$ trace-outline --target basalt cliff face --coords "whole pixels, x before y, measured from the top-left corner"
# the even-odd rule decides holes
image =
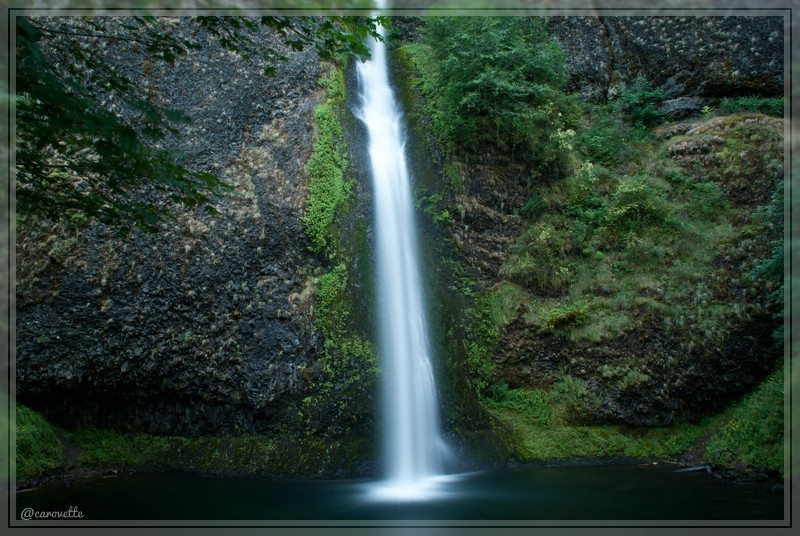
[[[570,92],[578,92],[584,100],[604,102],[617,96],[641,76],[665,93],[661,112],[668,119],[678,119],[699,111],[713,99],[748,95],[779,96],[784,95],[784,21],[782,17],[719,16],[705,17],[685,17],[665,16],[645,17],[623,16],[604,16],[600,17],[551,17],[547,27],[566,53]]]
[[[610,163],[588,172],[597,193],[613,201],[620,180],[650,175],[676,206],[698,193],[680,193],[687,177],[720,192],[732,238],[699,247],[708,257],[688,279],[696,280],[683,291],[667,274],[671,266],[679,266],[667,241],[665,249],[642,247],[640,255],[619,255],[619,245],[599,251],[582,235],[589,220],[574,216],[546,220],[548,212],[569,213],[570,188],[556,179],[535,176],[525,164],[488,145],[475,153],[457,155],[450,164],[461,184],[456,192],[443,185],[439,193],[458,209],[447,233],[495,319],[499,329],[484,395],[492,397],[490,386],[556,392],[569,408],[567,419],[574,423],[609,423],[633,426],[659,426],[698,420],[725,407],[767,375],[782,356],[773,336],[782,323],[780,301],[774,293],[778,284],[755,275],[758,265],[767,263],[781,237],[782,190],[784,121],[755,113],[703,118],[702,107],[715,108],[721,99],[752,95],[764,97],[783,96],[783,18],[775,17],[551,17],[547,28],[565,50],[568,89],[589,103],[609,103],[642,77],[663,94],[659,111],[666,124],[653,131],[655,141],[647,142],[650,162]],[[524,247],[543,256],[526,260],[530,273],[556,259],[549,286],[512,276]],[[627,277],[655,258],[662,259],[662,277],[634,282]],[[400,25],[402,37],[414,42],[419,25],[411,19]],[[532,199],[545,206],[538,215],[524,214]],[[625,240],[649,242],[654,238],[632,232]],[[689,222],[698,215],[678,209],[677,219]],[[638,142],[625,136],[614,142],[632,149]],[[610,329],[616,313],[626,319]],[[585,275],[609,269],[593,279]]]
[[[84,423],[158,433],[194,434],[266,431],[277,427],[304,394],[318,358],[321,341],[311,321],[310,270],[314,266],[302,224],[307,178],[305,166],[313,145],[313,110],[322,98],[318,83],[324,68],[313,49],[299,52],[282,48],[289,60],[278,65],[275,77],[265,76],[260,61],[249,61],[216,45],[200,26],[189,19],[167,20],[168,29],[207,44],[178,58],[173,65],[155,64],[145,69],[146,55],[118,39],[102,52],[132,80],[151,86],[163,105],[184,110],[193,120],[170,144],[187,155],[189,165],[219,175],[234,188],[216,204],[222,215],[209,217],[188,209],[175,208],[178,217],[161,232],[120,238],[114,230],[97,225],[74,230],[52,222],[22,221],[17,236],[16,392],[18,400],[44,412],[54,422],[66,425]],[[281,47],[279,40],[266,31],[254,37],[262,44]]]

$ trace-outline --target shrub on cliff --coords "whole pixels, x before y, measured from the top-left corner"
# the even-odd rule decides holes
[[[501,146],[526,147],[533,160],[542,164],[549,164],[557,158],[560,151],[573,135],[567,117],[568,100],[562,91],[566,81],[563,54],[556,41],[548,37],[543,19],[531,17],[436,17],[427,20],[422,32],[422,47],[416,55],[422,65],[423,90],[433,107],[435,125],[441,138],[453,146],[470,149],[487,142]]]
[[[763,97],[752,95],[732,99],[724,97],[720,103],[720,112],[724,114],[730,114],[748,112],[760,112],[769,115],[779,117],[783,117],[784,113],[784,99],[781,97]]]
[[[629,115],[634,124],[640,127],[647,127],[652,126],[661,120],[661,113],[659,110],[659,104],[664,97],[663,91],[653,87],[652,83],[644,78],[639,76],[631,86],[622,92],[614,104],[621,110]]]
[[[16,470],[18,478],[28,478],[38,476],[55,470],[63,466],[66,455],[65,450],[54,428],[38,413],[21,404],[17,404],[16,411]]]

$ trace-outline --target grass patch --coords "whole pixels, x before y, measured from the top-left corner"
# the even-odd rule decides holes
[[[635,322],[631,317],[630,313],[602,311],[604,312],[593,312],[583,324],[570,332],[570,339],[576,341],[582,340],[594,342],[599,342],[616,338],[627,332],[635,326]]]
[[[370,447],[362,440],[339,440],[335,441],[278,435],[274,436],[239,436],[190,438],[171,436],[155,436],[147,434],[128,434],[110,430],[84,429],[70,434],[71,439],[82,446],[83,450],[76,463],[79,467],[92,468],[127,467],[193,472],[214,475],[320,476],[333,473],[345,467],[354,467]]]
[[[783,472],[784,462],[784,373],[781,365],[777,370],[764,380],[759,387],[745,397],[732,408],[730,419],[721,431],[710,440],[706,449],[706,455],[714,464],[730,467],[749,467]]]
[[[653,428],[642,431],[610,426],[558,426],[538,429],[515,426],[518,444],[515,456],[522,461],[529,461],[591,457],[627,457],[643,459],[667,459],[685,454],[702,438],[709,426],[695,425],[682,425],[677,427],[663,428]]]
[[[528,293],[521,287],[505,281],[498,284],[488,295],[487,302],[492,322],[497,329],[501,329],[507,325],[517,317],[520,311],[530,299]]]
[[[21,404],[17,404],[16,409],[16,472],[18,478],[27,478],[36,477],[62,468],[66,460],[66,451],[62,443],[59,439],[59,433],[56,428],[48,423],[41,414]]]
[[[628,457],[644,459],[653,458],[666,459],[686,454],[724,422],[725,416],[720,415],[707,418],[697,424],[679,424],[669,427],[635,428],[608,425],[586,426],[567,424],[565,414],[571,404],[585,404],[585,400],[571,400],[583,396],[581,386],[566,383],[579,381],[572,378],[565,378],[562,385],[550,391],[542,390],[508,389],[505,385],[495,386],[492,391],[493,397],[483,400],[484,406],[511,429],[515,458],[523,462],[590,457]],[[630,375],[623,376],[623,382]]]

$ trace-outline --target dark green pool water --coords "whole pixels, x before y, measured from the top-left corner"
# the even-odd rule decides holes
[[[82,513],[84,521],[105,520],[578,520],[780,520],[784,518],[784,493],[761,486],[744,485],[720,480],[705,472],[676,473],[669,466],[580,466],[536,468],[484,472],[450,476],[435,482],[426,499],[381,499],[379,482],[354,480],[322,481],[210,478],[183,475],[133,474],[73,483],[52,482],[38,489],[17,494],[17,519],[25,508],[37,511],[66,510],[73,506]]]

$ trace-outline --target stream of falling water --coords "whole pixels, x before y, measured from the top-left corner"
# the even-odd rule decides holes
[[[442,473],[442,460],[445,449],[440,430],[436,394],[429,339],[420,278],[420,268],[413,205],[400,111],[389,83],[385,44],[374,40],[371,44],[371,59],[358,65],[362,107],[355,113],[366,124],[371,171],[374,189],[377,248],[377,283],[381,358],[383,382],[384,457],[386,461],[386,479],[380,489],[382,496],[418,498],[428,493]]]

